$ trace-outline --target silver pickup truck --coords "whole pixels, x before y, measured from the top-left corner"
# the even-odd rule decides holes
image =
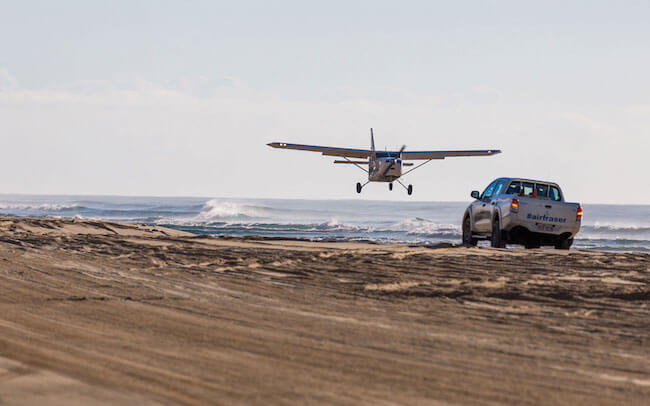
[[[476,200],[469,205],[464,214],[462,224],[463,242],[464,246],[476,246],[478,239],[489,239],[493,247],[503,248],[508,243],[523,245],[527,248],[538,248],[543,245],[551,245],[558,249],[569,249],[580,228],[582,216],[582,209],[579,203],[567,203],[559,186],[555,183],[519,178],[500,178],[495,180],[479,195],[479,191],[472,191],[471,196]]]

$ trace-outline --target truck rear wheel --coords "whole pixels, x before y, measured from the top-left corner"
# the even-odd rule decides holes
[[[473,247],[477,245],[477,239],[472,237],[471,220],[469,216],[466,216],[463,222],[462,229],[462,242],[465,247]]]
[[[555,249],[568,250],[569,250],[573,243],[573,239],[571,238],[560,238],[555,245]]]
[[[491,246],[495,248],[505,248],[506,244],[503,238],[503,234],[500,228],[499,219],[495,218],[493,221],[492,225]]]
[[[525,242],[524,247],[527,249],[536,249],[541,247],[541,245],[539,241],[534,239],[530,239]]]

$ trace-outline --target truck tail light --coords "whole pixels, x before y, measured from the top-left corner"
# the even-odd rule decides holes
[[[519,209],[519,203],[518,199],[514,198],[511,199],[511,204],[510,211],[513,212],[517,213]]]
[[[578,207],[576,217],[576,222],[581,222],[583,214],[583,209],[580,207]]]

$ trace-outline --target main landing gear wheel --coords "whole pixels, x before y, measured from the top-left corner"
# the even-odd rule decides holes
[[[362,187],[361,183],[359,181],[356,185],[356,189],[357,193],[361,193]]]
[[[389,190],[392,191],[393,189],[393,183],[391,183],[393,182],[389,183]]]
[[[407,191],[408,195],[412,195],[413,189],[413,187],[410,183],[407,188]]]

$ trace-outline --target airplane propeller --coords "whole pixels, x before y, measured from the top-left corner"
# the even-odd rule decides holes
[[[397,160],[393,159],[390,166],[387,167],[384,171],[381,176],[385,176],[388,171],[390,171],[394,165],[396,161]],[[402,154],[406,147],[406,145],[403,145],[399,151],[398,154],[399,159],[401,160],[402,158]]]

